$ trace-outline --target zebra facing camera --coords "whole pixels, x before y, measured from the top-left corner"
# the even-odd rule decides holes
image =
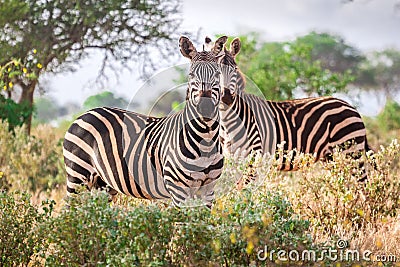
[[[127,107],[128,110],[154,117],[171,116],[181,110],[185,107],[185,98],[188,85],[187,81],[190,65],[191,64],[187,63],[164,69],[151,77],[138,89],[132,93],[132,97]],[[236,182],[240,180],[242,175],[239,170],[236,174],[230,174],[223,172],[219,179],[211,181],[208,184],[188,187],[181,187],[181,190],[186,191],[188,196],[193,197],[179,204],[180,207],[190,207],[207,205],[206,195],[212,192],[215,194],[215,200],[231,192],[237,188]],[[246,92],[249,92],[265,99],[260,89],[246,75]],[[265,181],[266,177],[259,177],[256,181],[251,184],[252,188],[262,185]],[[195,167],[194,171],[202,171],[208,167],[207,165]],[[153,172],[157,172],[156,167],[152,165],[147,167]],[[238,149],[235,156],[243,159]],[[207,140],[203,140],[199,143],[207,145]],[[129,169],[133,172],[133,167],[128,162]],[[202,157],[207,158],[203,151]],[[215,159],[215,153],[210,153]],[[219,105],[223,105],[221,101]],[[163,176],[159,172],[158,175]]]

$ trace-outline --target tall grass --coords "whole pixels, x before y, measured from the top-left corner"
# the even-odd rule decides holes
[[[0,183],[0,190],[14,191],[19,190],[27,192],[34,195],[37,204],[42,194],[49,196],[53,190],[65,182],[65,173],[62,156],[62,139],[51,126],[45,125],[40,125],[33,129],[30,136],[26,136],[26,131],[24,127],[15,127],[12,131],[8,131],[8,123],[0,121],[0,170],[1,174]]]

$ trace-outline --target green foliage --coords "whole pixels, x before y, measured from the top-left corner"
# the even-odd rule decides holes
[[[173,101],[171,105],[171,109],[174,111],[176,111],[183,110],[184,108],[184,104],[179,102],[180,101]]]
[[[361,64],[359,74],[356,80],[356,84],[368,90],[375,90],[383,92],[387,98],[391,98],[399,91],[400,79],[400,51],[393,49],[385,49],[387,50],[373,52],[368,55],[366,60]]]
[[[22,126],[27,120],[33,112],[33,108],[26,102],[19,104],[15,102],[12,99],[8,98],[3,97],[5,96],[0,95],[0,120],[3,120],[8,122],[8,129],[11,130],[18,126]]]
[[[313,31],[306,35],[298,37],[296,41],[299,43],[312,47],[311,56],[312,56],[312,60],[320,62],[323,69],[328,69],[333,72],[345,73],[346,71],[351,70],[354,75],[358,71],[359,65],[365,58],[361,51],[355,47],[348,45],[342,37],[326,33],[318,33]]]
[[[54,203],[50,201],[43,203],[40,209],[35,207],[30,204],[30,196],[24,193],[15,192],[8,194],[0,191],[0,266],[29,266],[35,266],[40,264],[36,256],[43,252],[46,247],[46,237],[48,228],[44,227],[44,224],[49,221]]]
[[[192,266],[221,265],[227,263],[231,266],[244,266],[257,259],[257,251],[267,245],[285,248],[301,245],[310,245],[311,241],[307,234],[308,222],[302,220],[294,214],[290,204],[281,195],[246,190],[220,198],[211,212],[207,208],[201,207],[177,209],[173,207],[164,207],[151,204],[146,205],[138,204],[123,208],[109,204],[107,195],[101,192],[83,193],[70,200],[70,207],[50,222],[48,240],[52,245],[46,257],[46,263],[50,265],[66,265],[75,266],[82,265],[117,266],[124,265],[137,266],[180,266],[185,265]]]
[[[151,217],[144,223],[144,219],[143,214],[132,214],[134,218],[129,218],[127,212],[116,207],[111,207],[108,201],[108,196],[104,193],[95,193],[92,197],[88,194],[83,194],[76,198],[70,200],[70,205],[69,210],[64,211],[50,222],[51,231],[48,237],[49,241],[53,246],[46,258],[46,264],[50,266],[58,266],[62,265],[73,266],[80,266],[84,265],[93,266],[136,266],[139,262],[139,255],[137,255],[137,249],[138,243],[145,243],[143,250],[150,249],[151,243],[147,242],[145,233],[134,229],[140,226],[143,228],[152,226],[150,223]],[[143,220],[136,221],[135,218]]]
[[[4,16],[0,16],[0,27],[4,27],[7,23],[12,22],[13,22],[26,15],[28,11],[28,7],[27,2],[23,1],[7,0],[1,0],[0,3],[0,14],[4,14]]]
[[[83,108],[86,110],[91,109],[97,107],[104,107],[102,106],[113,107],[126,108],[128,105],[128,103],[124,98],[120,97],[115,97],[113,93],[108,91],[105,91],[98,94],[89,97],[85,100],[83,104]]]
[[[234,190],[226,196],[217,200],[212,212],[215,216],[215,225],[213,241],[214,250],[220,260],[219,265],[228,262],[230,266],[248,266],[251,262],[258,261],[257,256],[258,251],[262,250],[266,246],[271,248],[288,250],[293,248],[300,249],[311,248],[311,239],[308,233],[308,221],[301,219],[294,211],[290,202],[283,196],[279,193],[268,191],[263,187],[251,186],[239,192]]]
[[[377,118],[379,125],[384,131],[388,131],[398,129],[400,129],[400,104],[393,100],[388,100],[383,110],[378,114]]]
[[[7,62],[4,62],[4,65],[0,65],[0,88],[9,95],[13,89],[14,85],[14,82],[20,79],[27,80],[36,80],[37,78],[34,69],[28,69],[26,63],[25,65],[19,60],[13,59]],[[35,60],[33,51],[30,51],[30,59]],[[27,64],[30,65],[32,64]]]
[[[21,58],[24,62],[28,55],[29,50],[33,47],[37,49],[39,61],[43,64],[43,68],[54,71],[65,63],[72,62],[86,55],[83,50],[93,48],[101,49],[112,52],[109,56],[124,60],[134,56],[134,51],[139,54],[144,51],[136,45],[151,44],[158,40],[168,40],[176,24],[179,24],[179,20],[170,20],[177,13],[176,2],[166,2],[162,1],[150,2],[128,2],[119,0],[74,2],[56,1],[49,2],[1,0],[0,17],[7,20],[0,20],[0,58]],[[79,30],[75,26],[79,24]]]
[[[20,87],[22,91],[19,102],[28,102],[32,107],[35,90],[38,86],[38,78],[45,72],[63,72],[76,70],[79,61],[87,57],[90,51],[97,50],[102,57],[102,64],[99,70],[97,82],[105,81],[110,75],[110,70],[117,78],[122,71],[127,69],[127,63],[146,58],[143,62],[143,74],[148,74],[160,65],[160,59],[169,58],[164,55],[175,53],[175,43],[178,38],[176,29],[181,22],[177,15],[179,2],[162,0],[150,1],[131,1],[119,0],[99,1],[95,0],[81,1],[66,1],[62,0],[48,1],[34,1],[0,0],[0,66],[4,65],[11,59],[20,59],[21,64],[32,71],[32,76],[36,79],[28,79],[19,75],[15,75],[11,82]],[[28,116],[27,131],[29,134],[32,116]],[[149,57],[149,54],[159,53],[159,57]],[[13,90],[8,90],[9,98],[14,94]],[[8,80],[4,86],[8,86]]]
[[[28,120],[33,112],[33,107],[29,103],[25,101],[19,104],[13,101],[10,97],[12,92],[14,88],[14,81],[19,79],[30,80],[35,80],[36,78],[34,72],[29,72],[27,68],[22,64],[20,60],[13,59],[3,65],[0,64],[0,89],[3,93],[0,93],[0,120],[7,120],[9,124],[10,130],[17,126],[21,126],[23,124]],[[2,94],[4,93],[7,97],[7,98]]]
[[[349,68],[335,72],[322,65],[320,59],[323,50],[334,48],[329,47],[324,47],[323,40],[324,36],[316,38],[317,34],[313,33],[291,42],[281,42],[261,43],[257,42],[257,35],[253,33],[246,36],[241,36],[242,48],[237,60],[240,68],[244,74],[258,86],[267,99],[278,100],[293,99],[295,93],[304,93],[310,96],[316,95],[318,96],[331,95],[338,92],[344,92],[348,83],[353,80]],[[335,39],[331,38],[329,42],[339,45]],[[317,42],[323,43],[320,46],[314,47]]]
[[[8,131],[8,123],[4,122],[0,122],[0,171],[4,174],[0,181],[0,189],[17,190],[38,194],[43,191],[49,190],[60,184],[64,183],[65,177],[65,172],[62,160],[62,150],[61,141],[49,126],[40,126],[35,129],[32,136],[27,135],[24,127],[16,127],[12,133]]]
[[[151,108],[151,112],[150,114],[157,116],[165,116],[171,113],[171,112],[175,112],[184,108],[185,104],[185,99],[180,92],[181,91],[169,91],[167,92],[162,94],[149,102],[149,103],[152,107]]]
[[[23,265],[71,266],[239,266],[279,264],[275,262],[260,262],[256,255],[263,248],[289,250],[322,249],[314,237],[329,232],[329,241],[333,242],[346,231],[352,233],[348,241],[367,227],[375,227],[386,220],[397,219],[400,202],[400,185],[397,178],[400,171],[400,146],[396,141],[372,155],[367,154],[367,162],[376,162],[377,170],[368,168],[369,180],[362,185],[352,175],[354,167],[359,163],[346,157],[338,151],[334,153],[332,162],[312,165],[314,157],[305,155],[296,160],[300,170],[293,173],[278,172],[274,167],[274,158],[253,156],[245,160],[237,156],[227,158],[223,176],[216,186],[217,198],[211,211],[202,207],[189,207],[178,209],[167,206],[162,202],[139,200],[122,195],[116,203],[109,203],[107,193],[95,191],[81,193],[68,200],[69,208],[50,217],[53,203],[45,203],[38,207],[31,206],[28,195],[11,192],[17,188],[27,191],[32,189],[28,181],[35,182],[37,187],[52,188],[40,177],[47,177],[47,182],[65,178],[65,174],[55,173],[48,175],[49,170],[57,171],[62,152],[51,127],[33,128],[33,137],[22,135],[23,131],[17,127],[13,136],[6,130],[0,132],[0,185],[10,193],[0,193],[0,244],[3,266]],[[259,178],[241,191],[234,189],[235,180],[245,174],[249,159],[255,167]],[[284,264],[310,266],[309,262],[289,262]],[[43,173],[38,172],[38,166],[43,167]],[[50,154],[53,149],[57,155]]]

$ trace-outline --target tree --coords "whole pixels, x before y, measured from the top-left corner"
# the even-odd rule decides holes
[[[14,85],[12,80],[16,77],[19,77],[27,80],[32,79],[36,79],[35,75],[32,73],[18,60],[13,59],[3,65],[0,65],[0,89],[6,93],[7,98],[0,93],[0,121],[5,119],[8,123],[9,130],[13,129],[17,126],[21,126],[31,115],[33,111],[33,107],[26,103],[22,103],[18,104],[11,98],[11,93],[10,89],[12,89]]]
[[[359,65],[366,58],[361,51],[355,47],[351,46],[345,42],[343,38],[337,35],[333,35],[328,33],[318,33],[314,31],[306,35],[300,37],[295,41],[312,47],[311,54],[312,60],[319,60],[322,68],[327,69],[333,72],[343,73],[351,69],[353,73],[357,72]]]
[[[363,87],[367,90],[374,90],[383,92],[387,100],[391,99],[394,95],[400,91],[400,51],[393,49],[387,49],[385,50],[371,53],[363,63],[360,68],[360,73],[356,80],[356,84]]]
[[[313,59],[312,55],[314,47],[300,39],[290,42],[280,42],[258,43],[256,34],[251,34],[248,36],[240,37],[242,44],[242,49],[238,57],[238,64],[241,69],[260,89],[267,99],[276,100],[293,99],[295,91],[300,91],[310,96],[315,95],[330,95],[334,93],[344,91],[346,86],[352,79],[348,71],[341,73],[332,71],[322,66],[320,61]]]
[[[0,121],[5,120],[8,122],[9,130],[13,129],[17,126],[21,126],[27,119],[32,113],[32,108],[25,104],[26,103],[20,104],[19,104],[15,102],[11,99],[10,98],[6,98],[2,95],[0,95]]]
[[[128,105],[128,103],[124,98],[120,97],[115,97],[113,93],[108,91],[105,91],[98,94],[89,97],[85,100],[83,104],[83,108],[86,110],[91,109],[96,107],[100,107],[104,106],[111,107],[126,108]]]
[[[117,0],[100,1],[94,0],[81,1],[47,0],[42,1],[26,0],[22,1],[14,0],[0,0],[0,65],[13,58],[21,59],[23,63],[33,70],[37,78],[45,72],[73,71],[76,67],[79,60],[88,56],[91,50],[102,51],[103,63],[98,75],[104,78],[106,70],[113,70],[117,76],[121,68],[125,68],[128,61],[143,60],[143,70],[147,71],[155,65],[154,61],[148,59],[149,52],[159,51],[161,55],[157,60],[167,56],[176,46],[176,30],[180,23],[177,13],[178,1],[157,0],[153,1]],[[38,85],[38,79],[28,80],[14,76],[13,83],[23,90],[19,99],[19,103],[26,102],[32,107],[34,92]],[[28,130],[30,127],[31,116],[28,122]],[[114,62],[121,62],[119,68]]]

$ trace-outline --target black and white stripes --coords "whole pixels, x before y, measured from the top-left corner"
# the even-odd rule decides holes
[[[196,197],[201,198],[207,206],[211,206],[214,196],[213,185],[221,174],[223,163],[219,133],[220,126],[218,109],[220,101],[220,70],[215,57],[219,49],[212,52],[197,52],[190,40],[181,36],[180,45],[182,54],[191,59],[186,105],[183,110],[172,115],[162,118],[151,117],[119,109],[106,107],[93,109],[80,116],[71,126],[65,136],[63,149],[67,174],[67,193],[75,193],[78,185],[85,185],[89,188],[108,187],[111,195],[120,193],[140,198],[151,199],[172,198],[174,204],[179,206],[187,200]],[[226,41],[226,37],[222,37],[215,43],[222,48]]]
[[[299,168],[294,164],[293,157],[300,153],[307,153],[314,154],[316,159],[329,159],[335,147],[341,147],[344,153],[348,153],[355,158],[361,158],[361,152],[370,149],[367,143],[366,130],[360,114],[354,108],[344,101],[331,97],[322,97],[301,99],[277,102],[265,100],[259,97],[245,93],[245,78],[238,68],[235,58],[240,49],[240,39],[233,39],[229,52],[226,48],[219,58],[223,76],[223,93],[221,107],[221,138],[225,151],[229,153],[241,150],[244,155],[248,155],[252,151],[275,154],[279,161],[279,169],[289,171]],[[361,159],[359,180],[366,180],[366,173]],[[275,153],[278,144],[283,144],[282,153]],[[291,151],[292,158],[288,156],[287,151]]]

